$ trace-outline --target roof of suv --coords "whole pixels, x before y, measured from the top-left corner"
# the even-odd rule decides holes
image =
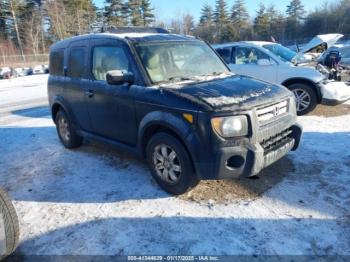
[[[82,40],[92,39],[113,38],[121,40],[128,40],[138,42],[146,42],[169,41],[198,41],[197,39],[191,36],[187,36],[174,34],[160,33],[137,33],[132,32],[128,33],[105,33],[87,34],[73,37],[54,43],[51,47],[51,49],[65,48],[72,42]]]
[[[233,42],[222,44],[217,44],[212,46],[215,48],[222,48],[229,47],[235,45],[241,45],[256,46],[263,47],[264,45],[271,44],[276,44],[276,43],[264,41],[241,41],[239,42]]]

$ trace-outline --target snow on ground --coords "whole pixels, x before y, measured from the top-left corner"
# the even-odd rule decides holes
[[[47,95],[46,84],[48,75],[33,75],[31,76],[21,77],[13,79],[4,80],[0,80],[0,103],[1,107],[0,109],[0,113],[13,109],[13,106],[17,104],[18,101],[21,101],[22,105],[31,102],[31,106],[35,104],[32,102],[44,104],[42,103],[47,101]]]
[[[288,254],[298,255],[303,254],[326,255],[337,254],[350,255],[350,115],[329,118],[310,116],[299,118],[305,131],[300,149],[281,160],[278,166],[288,166],[273,175],[282,177],[258,198],[227,199],[223,204],[213,201],[210,196],[198,202],[171,196],[163,192],[152,179],[146,165],[142,162],[108,147],[89,142],[77,150],[66,150],[60,144],[46,107],[39,106],[24,110],[16,110],[0,117],[0,184],[7,189],[18,212],[21,233],[18,254],[76,255],[155,254],[209,254],[213,255],[236,254]],[[263,184],[264,176],[254,182]],[[215,182],[210,189],[215,194]],[[42,83],[38,89],[46,87]]]

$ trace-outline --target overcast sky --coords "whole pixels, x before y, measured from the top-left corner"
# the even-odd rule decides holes
[[[158,19],[162,20],[166,22],[172,19],[170,18],[182,17],[183,14],[189,13],[193,15],[196,21],[200,20],[199,19],[201,8],[206,2],[214,7],[215,3],[215,0],[151,0],[152,5],[155,9],[155,13]],[[255,16],[255,12],[258,8],[260,2],[262,2],[268,7],[271,3],[275,5],[277,9],[284,13],[288,4],[289,4],[290,0],[267,0],[263,1],[253,0],[246,0],[246,5],[249,12],[251,16]],[[306,11],[314,10],[317,6],[321,6],[326,1],[320,0],[302,0],[303,4],[305,7]],[[100,7],[104,4],[104,0],[94,0],[95,4]],[[230,8],[235,0],[226,0]],[[338,0],[328,0],[328,2],[333,2]]]

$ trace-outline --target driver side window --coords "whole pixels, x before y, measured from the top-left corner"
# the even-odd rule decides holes
[[[129,72],[129,61],[122,47],[101,46],[93,48],[93,59],[92,72],[96,80],[106,80],[106,72],[113,70],[119,70],[125,72]]]
[[[236,54],[235,58],[236,64],[245,64],[256,65],[258,64],[258,60],[262,59],[266,59],[270,61],[270,57],[261,51],[255,48],[251,47],[237,47],[236,50]]]

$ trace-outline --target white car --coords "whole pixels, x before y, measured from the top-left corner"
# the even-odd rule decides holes
[[[33,74],[43,74],[45,73],[45,69],[43,65],[38,65],[34,67],[33,70]]]
[[[225,61],[233,72],[237,74],[250,76],[262,80],[273,83],[284,85],[294,93],[296,97],[298,115],[303,115],[313,110],[318,103],[333,105],[341,103],[350,99],[350,87],[342,82],[332,82],[327,80],[325,76],[313,68],[296,66],[291,61],[295,59],[297,54],[291,50],[281,45],[270,42],[238,42],[218,45],[213,46]]]

